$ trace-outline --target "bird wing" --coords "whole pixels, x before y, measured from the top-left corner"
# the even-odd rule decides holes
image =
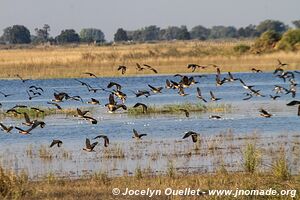
[[[4,124],[0,123],[0,126],[3,128],[1,129],[7,130],[7,128]]]
[[[18,127],[16,127],[14,128],[20,131],[24,131],[24,130]]]
[[[58,141],[60,140],[53,140],[51,144],[50,143],[50,147],[52,147],[60,142]]]
[[[210,91],[210,94],[212,98],[216,98],[215,97],[212,91]]]
[[[203,96],[201,95],[201,91],[199,87],[197,87],[197,92],[199,97]]]
[[[198,138],[198,136],[199,135],[195,134],[190,135],[192,136],[192,140],[194,143],[197,142]]]
[[[135,137],[139,137],[139,134],[138,133],[134,128],[133,131]]]
[[[264,114],[269,115],[269,114],[266,110],[262,109],[259,111]]]
[[[191,131],[187,131],[189,132],[186,132],[182,139],[184,139],[188,137],[194,133]]]
[[[26,123],[31,123],[30,119],[27,113],[26,112],[22,113],[24,114],[24,116]]]
[[[87,137],[86,139],[86,147],[87,149],[91,149],[92,148],[91,145],[90,141]]]
[[[110,94],[109,97],[109,103],[113,105],[115,105],[116,104],[114,99],[114,95],[112,94]]]

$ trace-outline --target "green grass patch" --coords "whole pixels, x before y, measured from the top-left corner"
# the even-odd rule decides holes
[[[184,112],[180,109],[185,109],[189,112],[198,112],[202,113],[209,112],[230,112],[231,110],[231,105],[229,104],[208,104],[206,105],[202,103],[191,103],[187,102],[189,103],[173,104],[168,104],[159,106],[155,105],[152,105],[148,106],[147,112],[143,114],[143,111],[141,107],[134,108],[132,107],[128,108],[128,115],[133,115],[156,114],[179,114]]]
[[[45,112],[39,112],[30,108],[31,107],[26,107],[28,108],[18,108],[14,109],[18,112],[23,114],[7,113],[6,114],[6,110],[4,111],[5,110],[0,111],[0,116],[4,118],[5,117],[20,118],[24,118],[24,117],[23,113],[27,113],[30,118],[43,118],[46,116],[58,114],[73,115],[77,113],[76,108],[71,108],[59,110],[55,108],[51,108],[35,107],[43,111]]]

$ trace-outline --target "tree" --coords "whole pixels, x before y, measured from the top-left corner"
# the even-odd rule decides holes
[[[274,31],[281,34],[287,30],[288,28],[289,27],[282,22],[275,20],[265,20],[260,23],[260,24],[256,26],[256,30],[261,34],[267,31]]]
[[[268,51],[269,51],[273,49],[278,41],[281,39],[281,35],[278,33],[272,30],[273,31],[267,31],[262,34],[255,42],[252,48],[254,48],[252,49],[259,52]]]
[[[208,38],[210,34],[210,29],[204,27],[200,25],[193,27],[190,32],[191,39],[195,39],[204,40],[208,39]]]
[[[114,41],[117,42],[124,41],[128,41],[128,39],[127,32],[123,29],[121,28],[120,27],[114,35]]]
[[[210,36],[209,37],[213,39],[226,38],[234,38],[238,37],[238,34],[236,28],[232,26],[227,26],[229,27],[223,26],[213,26],[210,32]]]
[[[297,28],[299,29],[300,27],[300,20],[294,20],[296,21],[292,21],[293,25]]]
[[[158,40],[159,38],[159,34],[160,28],[154,25],[150,25],[152,26],[144,27],[146,28],[142,29],[141,40],[143,41],[147,41]]]
[[[176,36],[176,39],[181,40],[189,40],[190,38],[190,33],[188,31],[186,26],[182,25],[180,28],[180,29]]]
[[[292,29],[284,33],[284,34],[281,39],[276,46],[277,49],[290,50],[294,50],[299,49],[300,45],[300,29],[296,29],[292,30]]]
[[[39,29],[40,28],[35,28],[36,36],[34,39],[34,40],[36,43],[47,42],[49,40],[49,36],[50,26],[48,24],[44,24],[43,28]]]
[[[75,31],[76,30],[70,29],[65,29],[67,30],[62,30],[60,34],[56,37],[56,41],[59,43],[76,43],[80,41],[80,37],[79,36]]]
[[[190,39],[190,35],[186,27],[186,26],[177,27],[175,26],[171,26],[166,29],[161,29],[159,33],[159,39],[162,40],[175,40],[173,39],[180,40],[186,40]]]
[[[86,42],[105,42],[105,37],[103,32],[99,29],[89,28],[85,28],[80,31],[80,37],[81,41]]]
[[[25,26],[21,25],[13,25],[12,27],[8,27],[4,29],[4,32],[2,36],[3,41],[12,44],[27,44],[31,42],[30,32]]]

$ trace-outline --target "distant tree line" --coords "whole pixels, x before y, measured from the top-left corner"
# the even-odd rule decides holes
[[[121,42],[133,41],[140,42],[157,41],[172,40],[188,40],[192,39],[201,40],[217,39],[244,38],[254,38],[259,37],[264,33],[270,31],[276,34],[281,35],[289,30],[289,26],[280,21],[274,20],[265,20],[256,25],[249,25],[245,27],[237,28],[233,26],[214,26],[209,28],[199,25],[194,27],[189,30],[183,25],[179,27],[175,26],[170,26],[166,28],[161,28],[154,25],[149,26],[136,30],[130,31],[119,28],[114,35],[114,42]],[[3,30],[3,34],[0,38],[0,42],[6,44],[28,44],[30,43],[35,44],[46,43],[48,42],[57,44],[76,43],[102,43],[106,42],[104,33],[100,29],[90,28],[84,28],[78,33],[73,29],[68,29],[62,30],[60,34],[55,37],[51,37],[49,33],[50,31],[50,26],[46,24],[41,28],[35,28],[35,34],[32,35],[28,29],[22,25],[14,25]],[[296,29],[300,29],[300,20],[296,20],[292,22]]]

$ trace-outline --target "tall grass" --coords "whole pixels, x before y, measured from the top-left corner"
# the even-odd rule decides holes
[[[18,175],[12,172],[6,171],[0,166],[0,199],[20,199],[24,196],[32,192],[28,187],[29,185],[28,176],[24,173],[20,173],[22,174]]]
[[[246,172],[253,173],[255,172],[259,164],[259,154],[257,149],[256,148],[254,144],[247,144],[247,145],[243,153],[243,165]]]
[[[288,161],[286,157],[285,151],[283,150],[281,150],[281,151],[278,158],[274,161],[272,168],[272,171],[275,177],[279,178],[281,180],[285,181],[290,179],[291,177],[291,173]]]
[[[119,65],[125,65],[129,67],[125,75],[148,74],[153,72],[146,70],[138,73],[135,68],[135,63],[146,63],[158,69],[159,73],[169,74],[172,73],[180,73],[187,72],[186,64],[191,63],[197,63],[203,65],[207,65],[213,63],[221,66],[222,71],[249,71],[253,66],[265,70],[273,70],[277,64],[278,58],[290,64],[288,68],[296,70],[300,63],[300,59],[299,52],[275,52],[270,54],[256,55],[249,53],[242,54],[234,52],[234,47],[241,44],[251,45],[253,41],[234,41],[228,42],[220,41],[214,42],[210,41],[206,42],[196,41],[165,42],[153,44],[138,44],[126,45],[104,46],[92,46],[82,45],[74,47],[67,46],[63,47],[54,46],[43,48],[0,50],[0,65],[1,73],[0,78],[15,78],[15,74],[19,74],[27,78],[51,78],[84,77],[84,72],[90,71],[102,76],[115,76],[122,75],[116,70]],[[204,70],[196,70],[199,72],[214,72],[215,68],[211,67]]]

